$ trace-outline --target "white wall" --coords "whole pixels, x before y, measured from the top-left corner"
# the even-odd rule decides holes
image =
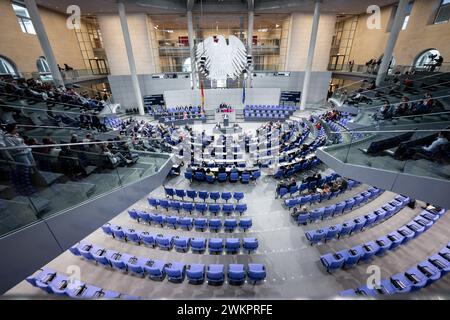
[[[313,15],[308,13],[293,13],[291,17],[290,38],[287,54],[285,68],[286,71],[304,71],[305,69],[311,34]],[[313,64],[313,71],[326,71],[328,66],[332,38],[335,27],[336,16],[331,14],[321,14],[319,21],[319,26]]]
[[[118,15],[99,15],[98,17],[104,45],[109,64],[111,75],[129,75],[130,73],[128,61],[120,20]],[[155,72],[154,53],[153,55],[149,31],[149,24],[147,14],[127,14],[127,20],[136,66],[137,74],[150,74]]]
[[[244,104],[242,104],[243,90],[241,89],[204,89],[205,101],[205,110],[214,110],[222,103],[228,104],[238,109],[243,108]],[[246,90],[246,95],[245,104],[250,105],[278,105],[281,91],[279,88],[250,88]],[[187,90],[168,90],[164,91],[164,96],[167,106],[190,105],[201,105],[201,95],[200,90]]]

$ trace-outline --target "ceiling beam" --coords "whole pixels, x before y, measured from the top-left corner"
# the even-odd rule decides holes
[[[194,6],[194,0],[187,0],[187,11],[192,11]]]

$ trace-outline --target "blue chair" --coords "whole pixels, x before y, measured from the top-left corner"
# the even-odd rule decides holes
[[[374,213],[370,213],[366,215],[363,217],[367,220],[366,221],[364,228],[368,228],[372,227],[376,220],[377,220],[378,216]]]
[[[191,172],[186,171],[184,174],[184,177],[189,180],[192,181],[193,177],[193,173]]]
[[[328,206],[324,208],[321,218],[323,220],[332,216],[335,210],[336,206],[335,204]]]
[[[173,188],[164,187],[164,188],[166,195],[171,197],[174,198],[175,193]]]
[[[209,192],[205,191],[199,191],[198,194],[199,198],[203,199],[204,203],[205,202],[207,201],[205,200],[209,198]]]
[[[224,245],[223,244],[223,239],[221,238],[210,238],[209,241],[209,250],[210,254],[221,254],[223,250]]]
[[[224,213],[224,214],[228,215],[232,214],[232,213],[234,210],[234,206],[231,204],[223,204],[222,206],[222,210]]]
[[[397,232],[395,231],[387,235],[387,237],[392,243],[390,249],[390,250],[394,250],[396,248],[401,245],[404,239],[404,237]]]
[[[322,218],[323,214],[324,214],[325,208],[321,207],[322,208],[317,208],[312,210],[310,213],[310,217],[311,221],[316,221]]]
[[[210,231],[214,231],[218,232],[222,227],[222,221],[219,219],[210,219],[208,222],[209,227]]]
[[[342,214],[345,206],[346,206],[346,202],[344,201],[337,203],[335,209],[333,213],[333,216],[337,215]]]
[[[179,283],[183,281],[185,276],[185,264],[183,263],[177,262],[173,262],[165,265],[164,270],[167,276],[168,280],[168,281],[172,282]]]
[[[224,281],[224,266],[221,264],[209,264],[207,268],[207,276],[208,284],[212,284],[219,285],[223,283]]]
[[[220,199],[220,193],[218,192],[210,192],[210,198],[216,202],[217,202],[218,199]]]
[[[378,209],[377,209],[373,212],[377,217],[375,221],[375,223],[378,223],[386,219],[387,212],[384,209],[380,208]]]
[[[412,221],[406,225],[410,230],[414,232],[414,238],[418,236],[424,232],[426,227],[419,224],[414,221]]]
[[[203,264],[191,264],[186,267],[186,275],[188,279],[189,282],[193,284],[200,284],[204,282],[205,276],[205,265]]]
[[[221,172],[223,173],[219,173],[218,176],[218,182],[226,182],[228,178],[228,177],[227,173]]]
[[[391,276],[390,280],[392,284],[395,288],[396,289],[396,293],[407,293],[411,291],[412,289],[413,282],[407,278],[405,274],[403,273],[398,273],[392,276]]]
[[[362,252],[360,249],[360,247],[354,247],[348,250],[346,249],[338,252],[342,254],[343,254],[345,258],[344,266],[347,267],[353,266],[354,265],[358,263],[362,254]]]
[[[328,229],[327,227],[327,232],[325,238],[325,242],[334,238],[338,235],[342,228],[342,225],[338,224],[337,225],[331,226]]]
[[[242,192],[234,192],[233,197],[237,202],[238,202],[244,198],[244,193]]]
[[[305,234],[305,235],[307,239],[310,243],[311,245],[316,244],[320,242],[325,238],[326,234],[325,230],[323,229],[316,229],[318,230],[307,231]]]
[[[366,222],[366,218],[362,217],[357,217],[359,218],[354,219],[354,223],[355,223],[353,228],[350,234],[356,233],[360,231],[364,228]]]
[[[138,215],[141,220],[148,223],[149,224],[151,224],[152,221],[149,213],[144,211],[136,211]]]
[[[252,227],[252,219],[250,218],[246,218],[242,219],[242,217],[239,222],[239,228],[245,232]]]
[[[397,228],[397,233],[404,237],[402,244],[405,244],[414,238],[415,235],[413,231],[411,231],[408,227],[404,226],[398,229]]]
[[[193,224],[193,219],[189,217],[180,217],[178,221],[178,224],[181,228],[189,231],[192,228]]]
[[[117,269],[120,270],[124,271],[128,271],[128,268],[127,263],[133,256],[123,253],[116,252],[111,255],[109,260],[112,266]]]
[[[178,201],[171,201],[170,204],[171,207],[179,213],[181,208],[181,203]]]
[[[246,210],[247,212],[247,205],[245,204],[236,204],[235,209],[235,211],[239,212],[241,216]]]
[[[140,239],[137,232],[134,229],[128,228],[124,230],[124,231],[127,241],[130,241],[135,243],[139,245],[141,244]]]
[[[326,269],[328,273],[332,273],[331,272],[341,268],[344,264],[345,260],[345,258],[342,254],[338,252],[339,253],[329,253],[321,256],[320,259],[321,262]]]
[[[225,249],[227,253],[235,254],[239,252],[241,244],[239,238],[227,238],[225,244]]]
[[[178,216],[170,216],[166,217],[166,224],[168,227],[172,227],[172,228],[176,229],[176,228],[178,225]]]
[[[138,223],[140,218],[138,212],[134,209],[130,209],[132,210],[128,210],[128,213],[131,219],[132,218],[134,221],[135,219]]]
[[[165,271],[165,262],[160,260],[149,260],[145,263],[144,267],[146,274],[148,274],[149,278],[153,280],[157,280],[162,281],[165,277],[166,276]]]
[[[237,223],[236,219],[225,219],[224,224],[223,223],[225,231],[233,232],[237,227],[238,224]]]
[[[417,268],[427,277],[427,285],[429,285],[440,279],[442,275],[439,269],[433,264],[428,260],[425,260],[417,264]]]
[[[210,212],[215,215],[217,215],[220,211],[221,209],[219,204],[209,204],[208,207],[209,212]]]
[[[206,182],[207,182],[211,184],[213,184],[214,183],[216,179],[214,175],[207,175],[205,176],[206,178]]]
[[[69,248],[69,251],[73,254],[77,256],[80,256],[81,255],[79,251],[78,246],[81,244],[79,243],[76,244]]]
[[[113,233],[115,238],[119,240],[123,240],[125,241],[127,240],[124,232],[121,226],[111,225],[111,229]]]
[[[195,207],[193,203],[182,203],[182,206],[183,210],[184,210],[190,214],[192,214],[192,210],[193,211]]]
[[[311,205],[315,203],[320,202],[321,198],[321,194],[319,193],[314,193],[316,194],[312,194],[310,199],[310,203]]]
[[[231,172],[230,175],[229,181],[230,183],[234,183],[238,181],[239,179],[239,173],[237,172]]]
[[[196,196],[197,198],[197,192],[193,190],[187,190],[186,193],[187,197],[189,197],[194,203]]]
[[[423,288],[427,285],[428,285],[428,276],[424,274],[425,270],[424,272],[420,271],[417,267],[413,267],[404,272],[406,278],[411,281],[411,291],[414,291],[419,290]]]
[[[290,193],[289,192],[288,188],[282,187],[278,190],[278,194],[280,198],[283,198],[286,194]]]
[[[392,241],[387,238],[386,236],[382,236],[376,240],[375,241],[379,248],[377,253],[376,254],[377,256],[381,256],[385,254],[386,251],[390,250],[391,244],[392,246]]]
[[[427,230],[434,224],[434,222],[424,218],[421,216],[414,218],[414,222],[419,225],[422,226]]]
[[[351,211],[354,205],[355,201],[353,198],[351,199],[346,200],[346,203],[343,209],[343,212],[350,211]]]
[[[227,274],[229,282],[232,285],[240,285],[244,283],[246,275],[244,269],[244,265],[242,264],[229,264],[228,268],[228,272]]]
[[[200,182],[205,181],[205,173],[203,172],[195,172],[194,178],[196,178],[194,179]]]
[[[111,224],[109,223],[107,223],[105,224],[101,227],[104,233],[113,237],[115,237],[114,234],[111,229]]]
[[[247,274],[249,281],[252,281],[254,285],[258,282],[265,280],[266,276],[266,271],[264,265],[261,264],[249,263],[248,266]]]
[[[242,243],[243,250],[247,251],[249,254],[257,250],[258,246],[259,246],[258,241],[256,238],[243,238],[243,245]]]
[[[242,173],[241,178],[241,183],[246,184],[248,184],[250,180],[250,174],[248,173]]]
[[[291,196],[293,196],[299,189],[298,190],[298,185],[295,185],[289,188],[290,197]],[[282,197],[281,194],[280,197]]]
[[[175,250],[184,252],[188,251],[190,243],[190,238],[184,237],[175,236],[173,239]]]
[[[183,201],[185,199],[183,198],[187,195],[186,194],[185,190],[181,189],[175,189],[175,192],[176,196],[180,197],[180,199],[181,197]]]
[[[206,249],[206,240],[207,239],[198,237],[196,238],[192,238],[190,241],[191,250],[195,253],[203,253]]]
[[[221,198],[227,202],[232,198],[232,196],[231,192],[222,192],[221,197]]]
[[[442,276],[444,276],[450,272],[450,262],[447,258],[442,255],[438,253],[439,254],[434,254],[428,258],[428,261],[437,268],[441,272]],[[449,253],[446,254],[449,255]]]
[[[163,250],[171,250],[173,247],[173,237],[171,236],[165,236],[161,234],[160,234],[156,236],[155,240],[158,247]]]
[[[159,204],[160,206],[168,211],[170,206],[171,206],[171,203],[167,200],[163,200],[162,198],[159,202]]]
[[[251,179],[255,181],[260,178],[261,174],[261,171],[259,170],[255,170],[257,171],[253,171],[251,177]]]
[[[374,241],[370,241],[362,245],[362,248],[364,252],[365,253],[361,256],[360,261],[367,261],[373,258],[377,253],[379,249],[379,248],[378,244]]]
[[[134,274],[138,275],[145,276],[145,268],[144,268],[146,260],[142,258],[140,258],[133,256],[135,257],[132,257],[126,261],[127,269],[129,271]]]
[[[153,208],[157,209],[159,205],[159,200],[154,198],[148,198],[148,202],[150,206],[155,207]]]
[[[203,215],[207,210],[208,207],[207,207],[206,203],[196,203],[195,206],[195,210]]]
[[[207,219],[203,218],[195,218],[194,221],[194,226],[195,230],[199,230],[203,232],[207,227]]]
[[[166,216],[158,214],[154,214],[150,215],[152,222],[152,224],[159,225],[162,227],[164,226],[166,218]]]
[[[297,218],[297,222],[299,226],[301,224],[306,225],[307,223],[310,219],[310,214],[308,213],[300,213]]]
[[[154,248],[156,245],[156,236],[153,234],[148,233],[150,232],[144,231],[139,233],[139,236],[141,240],[144,244],[152,246]]]

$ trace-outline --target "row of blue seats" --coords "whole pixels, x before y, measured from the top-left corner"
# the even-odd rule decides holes
[[[93,261],[99,264],[145,277],[147,275],[150,279],[161,281],[167,277],[168,281],[178,283],[183,282],[186,276],[190,283],[203,283],[206,274],[206,278],[209,284],[221,284],[225,281],[224,264],[211,264],[207,266],[203,264],[185,264],[181,262],[171,262],[167,263],[161,260],[155,260],[144,257],[139,257],[125,253],[107,249],[90,244],[79,243],[72,248],[71,252],[88,260]],[[244,283],[246,278],[250,281],[255,283],[265,280],[266,276],[265,266],[261,264],[255,264],[251,263],[246,267],[242,264],[230,264],[228,267],[228,280],[232,283]]]
[[[285,119],[289,117],[289,114],[287,115],[280,113],[275,113],[273,114],[244,114],[244,120],[249,120],[268,121],[276,121],[281,119],[281,120]]]
[[[373,258],[375,255],[380,256],[387,252],[407,243],[412,239],[417,237],[431,227],[447,210],[443,209],[439,212],[433,213],[425,210],[415,218],[407,224],[393,232],[381,237],[374,241],[370,241],[356,246],[349,249],[344,249],[335,253],[328,253],[321,256],[320,260],[328,272],[344,267],[349,267],[361,262],[367,261]]]
[[[141,220],[151,224],[170,227],[176,228],[179,227],[183,229],[189,230],[193,229],[203,231],[208,228],[212,231],[218,232],[223,227],[225,231],[233,232],[238,227],[245,232],[247,230],[252,227],[252,219],[248,218],[239,220],[233,219],[225,219],[222,223],[222,219],[215,219],[195,218],[185,217],[169,216],[132,209],[128,211],[130,217],[138,222]]]
[[[140,297],[123,294],[115,291],[102,289],[102,288],[87,284],[81,281],[72,279],[68,276],[48,268],[40,269],[32,275],[26,278],[27,282],[34,286],[39,288],[50,294],[54,294],[54,295],[80,299],[118,299],[135,300],[140,298]]]
[[[430,256],[425,260],[410,268],[404,272],[400,272],[390,277],[390,278],[381,280],[378,285],[370,288],[369,286],[365,285],[358,288],[345,290],[339,293],[340,296],[347,297],[353,297],[362,296],[375,297],[381,295],[389,295],[412,292],[422,289],[437,281],[450,272],[450,243],[449,243],[436,253]]]
[[[313,168],[321,164],[322,163],[319,159],[315,158],[313,160],[307,161],[302,164],[298,163],[293,164],[291,169],[285,170],[287,169],[283,168],[278,169],[274,176],[277,180],[283,177],[287,178],[292,176],[296,174],[297,173],[305,171]],[[303,153],[297,156],[302,157],[303,157],[315,150],[311,150],[311,146],[308,151],[303,152]],[[278,163],[282,166],[284,166],[283,162],[281,161]],[[291,162],[295,159],[292,159],[287,162]]]
[[[319,193],[319,192],[302,196],[296,198],[290,199],[286,199],[284,202],[285,206],[290,210],[292,208],[296,206],[301,206],[307,204],[311,205],[315,203],[319,203],[323,201],[331,199],[332,197],[336,197],[342,193],[346,191],[350,190],[354,187],[360,184],[360,182],[355,181],[351,179],[348,180],[347,189],[334,192],[330,191],[324,194]],[[351,210],[354,204],[350,204],[345,210]]]
[[[297,224],[305,224],[316,221],[320,219],[323,220],[327,218],[342,214],[345,212],[349,211],[356,207],[366,203],[375,199],[381,195],[385,191],[375,187],[370,187],[369,189],[341,202],[324,207],[317,208],[305,213],[300,212],[297,218]],[[328,199],[330,199],[335,195],[334,194]],[[338,192],[342,194],[342,191]]]
[[[148,245],[154,248],[157,247],[164,250],[172,250],[174,247],[176,251],[186,252],[190,249],[195,253],[202,253],[206,251],[207,245],[210,253],[221,254],[225,250],[226,253],[238,254],[241,249],[249,254],[255,251],[258,247],[258,240],[255,238],[243,238],[242,241],[238,238],[211,238],[207,240],[201,237],[191,238],[179,236],[157,234],[153,234],[146,231],[141,231],[130,228],[123,228],[120,226],[107,223],[101,227],[105,234],[110,235],[114,238],[119,240],[130,241],[139,245],[142,244]]]
[[[246,105],[245,107],[244,105],[244,110],[285,110],[294,111],[298,108],[296,106],[292,106],[276,105]]]
[[[168,211],[169,211],[169,207],[179,212],[182,209],[187,212],[191,214],[194,210],[202,214],[208,211],[212,214],[217,215],[221,211],[225,214],[229,215],[235,211],[242,215],[247,209],[247,205],[239,203],[235,205],[231,204],[214,204],[183,202],[172,200],[148,198],[148,203],[156,209],[160,206]]]
[[[179,189],[175,189],[167,187],[164,187],[165,195],[174,198],[175,195],[183,200],[186,196],[194,201],[198,197],[205,202],[209,198],[216,202],[221,198],[227,202],[233,198],[238,202],[244,198],[244,192],[234,192],[232,195],[231,192],[222,192],[210,191],[210,192],[202,190],[202,191],[189,190]]]
[[[333,133],[334,135],[334,142],[337,143],[343,143],[343,136],[341,132],[341,129],[338,124],[330,120],[327,120],[327,124]]]
[[[400,195],[395,197],[395,199],[385,204],[372,212],[351,220],[345,221],[344,223],[321,228],[316,230],[307,231],[305,234],[306,238],[313,244],[317,244],[318,242],[325,241],[325,242],[334,238],[339,238],[346,235],[351,235],[369,228],[388,219],[397,213],[409,203],[410,199]]]
[[[261,175],[261,170],[256,170],[251,173],[247,173],[243,172],[239,178],[239,172],[223,173],[218,173],[217,180],[215,176],[207,175],[203,172],[196,171],[194,175],[192,172],[186,171],[183,176],[190,181],[195,180],[201,182],[205,181],[210,183],[219,182],[226,182],[228,181],[232,183],[239,181],[244,184],[248,184],[251,180],[256,181]]]
[[[326,176],[318,180],[307,182],[301,183],[300,185],[296,183],[295,185],[289,188],[283,187],[281,187],[278,191],[278,195],[281,199],[282,197],[289,193],[291,197],[292,196],[297,192],[301,193],[306,190],[312,190],[316,188],[316,187],[320,187],[324,185],[324,184],[328,184],[340,177],[341,176],[336,173],[332,173],[332,174]]]

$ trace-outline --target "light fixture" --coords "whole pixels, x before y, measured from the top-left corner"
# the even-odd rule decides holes
[[[281,26],[278,24],[276,24],[275,27],[278,28]]]
[[[268,28],[261,28],[256,31],[260,32],[268,32]]]

